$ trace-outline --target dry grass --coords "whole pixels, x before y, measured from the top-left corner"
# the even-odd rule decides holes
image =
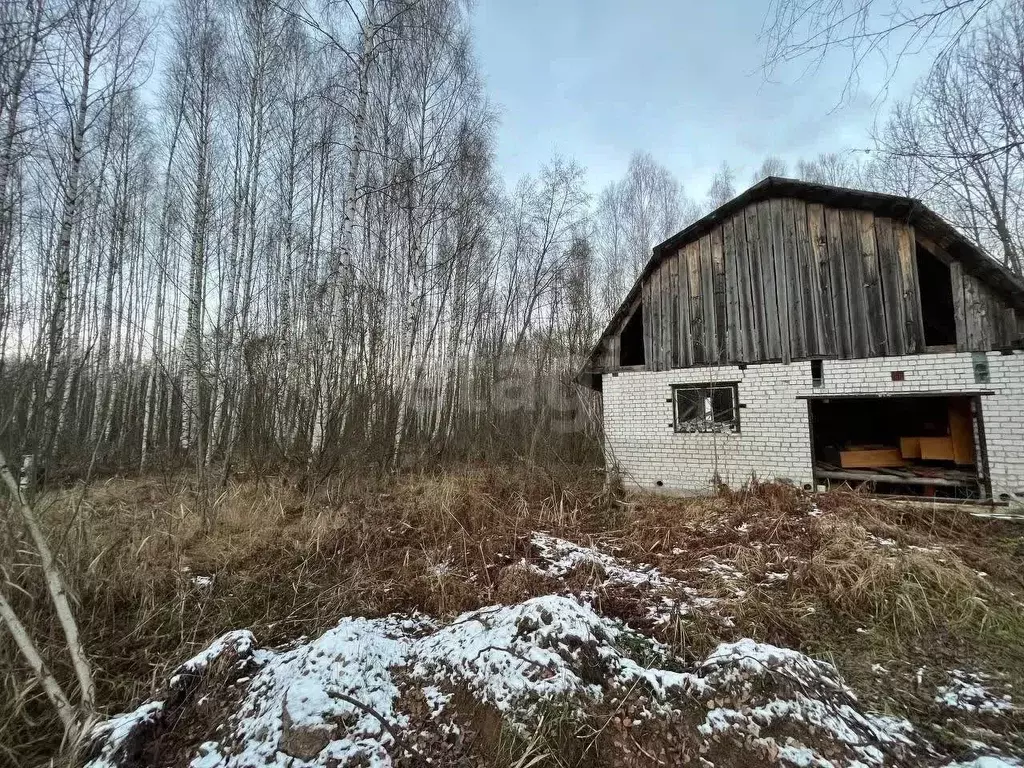
[[[375,615],[415,609],[441,615],[555,591],[564,586],[514,564],[530,554],[526,536],[538,529],[583,542],[597,540],[616,545],[620,554],[715,586],[713,577],[693,570],[704,555],[735,564],[751,581],[782,563],[791,575],[775,588],[752,587],[733,605],[736,633],[829,655],[854,677],[869,668],[868,658],[898,659],[971,653],[992,670],[1023,669],[1024,625],[1017,596],[1024,588],[1019,532],[1009,523],[976,520],[959,511],[896,507],[841,493],[815,497],[821,515],[809,515],[811,499],[790,486],[764,485],[703,499],[608,495],[597,472],[574,467],[552,472],[468,467],[459,471],[370,480],[341,489],[324,486],[312,500],[279,480],[238,479],[209,499],[216,511],[214,529],[204,532],[194,494],[183,479],[114,479],[87,489],[68,489],[41,501],[40,508],[75,591],[86,647],[96,665],[99,700],[112,712],[146,698],[171,667],[229,628],[248,627],[267,645],[319,633],[345,614]],[[0,644],[0,764],[33,765],[55,747],[50,714],[38,688],[31,685],[11,647]],[[11,563],[7,575],[62,681],[73,677],[61,664],[59,633],[48,612],[35,562],[12,527],[0,529],[0,562]],[[690,618],[664,633],[687,655],[700,655],[723,636],[719,623]],[[572,575],[581,587],[592,587],[602,579],[597,567]],[[630,620],[628,604],[617,611]],[[207,587],[196,576],[213,578]]]

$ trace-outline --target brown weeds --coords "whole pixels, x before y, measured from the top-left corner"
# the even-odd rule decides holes
[[[686,656],[701,657],[718,641],[742,634],[819,653],[834,652],[856,669],[856,653],[911,656],[970,645],[997,666],[1016,664],[1023,633],[1017,596],[1023,588],[1018,529],[1007,523],[981,521],[962,512],[883,504],[854,494],[807,495],[787,485],[762,484],[705,498],[609,495],[597,472],[570,467],[557,473],[468,466],[461,471],[364,480],[340,490],[325,484],[312,499],[276,479],[234,481],[211,499],[215,526],[204,532],[193,491],[184,479],[114,479],[87,489],[70,489],[45,498],[39,508],[75,594],[86,649],[97,668],[98,699],[109,712],[123,709],[147,697],[169,669],[229,628],[250,627],[264,645],[320,633],[344,615],[416,610],[446,616],[496,602],[513,602],[568,586],[520,563],[531,556],[528,534],[539,529],[586,544],[614,547],[616,556],[649,563],[725,600],[736,626],[729,630],[712,617],[680,615],[660,635]],[[9,646],[0,644],[0,761],[17,766],[34,764],[55,747],[45,702]],[[72,670],[59,666],[59,629],[46,610],[36,565],[13,526],[0,529],[0,543],[9,581],[62,682],[73,681]],[[743,595],[705,567],[709,558],[735,567],[743,580]],[[571,575],[576,589],[598,589],[605,575],[597,562]],[[629,600],[607,594],[601,607],[631,621]],[[766,574],[788,574],[775,583]]]

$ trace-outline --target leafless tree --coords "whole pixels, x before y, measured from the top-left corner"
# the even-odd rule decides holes
[[[875,166],[881,184],[927,199],[974,239],[1018,273],[1022,273],[1020,211],[1024,193],[1024,102],[1018,85],[1024,77],[1024,4],[1014,1],[937,63],[909,100],[896,105],[878,139],[878,160]]]
[[[786,64],[799,61],[812,70],[833,53],[844,55],[849,69],[849,77],[843,95],[849,95],[858,85],[861,66],[869,60],[881,63],[891,75],[905,57],[931,47],[938,56],[954,47],[973,27],[983,21],[988,13],[1002,4],[1000,0],[923,0],[916,2],[905,0],[771,0],[764,20],[761,35],[764,46],[764,67],[769,73]]]
[[[735,172],[729,164],[723,161],[722,165],[713,177],[707,197],[708,208],[713,210],[736,196],[735,179]]]
[[[770,155],[765,157],[761,164],[753,173],[751,179],[752,183],[756,183],[761,180],[770,177],[786,177],[787,166],[784,160],[778,156],[774,155]]]
[[[863,178],[862,167],[857,155],[851,152],[830,152],[821,153],[811,160],[800,160],[797,164],[797,176],[804,180],[828,185],[846,187],[861,187]]]
[[[657,163],[650,153],[633,153],[624,178],[607,186],[599,196],[594,216],[595,237],[600,287],[598,292],[603,315],[610,316],[649,259],[652,246],[670,236],[699,215],[698,207],[687,197],[681,184],[667,169]]]

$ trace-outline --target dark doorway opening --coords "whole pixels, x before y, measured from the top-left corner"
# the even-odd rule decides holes
[[[916,256],[925,342],[925,346],[950,346],[956,344],[956,329],[952,285],[949,267],[921,244],[916,243]]]
[[[977,468],[977,452],[975,444],[975,419],[971,395],[917,395],[900,397],[864,397],[817,399],[810,401],[815,476],[826,485],[847,484],[854,487],[867,485],[880,493],[970,499],[982,497],[982,487]]]
[[[623,328],[620,337],[620,343],[619,366],[628,366],[645,365],[643,310],[643,306],[641,302],[635,309]]]

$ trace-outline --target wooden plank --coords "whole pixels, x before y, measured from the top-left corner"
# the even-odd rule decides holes
[[[727,280],[725,268],[724,248],[723,241],[724,236],[723,227],[719,226],[713,229],[711,233],[711,251],[713,271],[714,295],[714,309],[717,337],[716,358],[719,363],[728,361],[729,342],[728,337],[727,300]]]
[[[903,339],[903,346],[906,354],[913,354],[923,351],[925,346],[923,321],[921,310],[919,279],[917,269],[915,236],[913,228],[902,222],[892,221],[895,250],[899,265],[900,285],[902,292],[904,328]]]
[[[686,245],[685,249],[690,297],[690,324],[694,364],[703,364],[707,359],[706,354],[703,321],[703,303],[700,264],[700,251],[699,242],[694,242]]]
[[[775,280],[774,248],[771,201],[764,201],[756,204],[757,214],[756,262],[758,266],[758,272],[762,320],[764,324],[764,346],[762,350],[762,360],[780,360],[782,356],[780,320],[780,310],[778,304]],[[748,248],[750,241],[750,230],[748,226]]]
[[[959,398],[950,401],[948,412],[950,435],[953,452],[953,461],[959,465],[974,465],[975,459],[973,441],[973,420],[968,399]]]
[[[1018,338],[1017,321],[1017,315],[1014,309],[1008,305],[1003,307],[1005,335],[1001,344],[1005,347],[1009,347],[1014,346]]]
[[[770,292],[766,281],[766,296],[774,296],[774,305],[777,309],[778,345],[774,357],[781,358],[783,362],[789,364],[791,357],[790,326],[790,303],[787,288],[788,284],[786,255],[787,249],[783,204],[783,199],[769,200],[771,235],[768,241],[772,243],[771,263],[774,267],[774,271],[767,267],[763,274],[772,276],[772,288]],[[771,305],[771,301],[766,301],[766,313]],[[769,314],[769,333],[772,329],[771,317]]]
[[[999,349],[1006,348],[1012,345],[1014,339],[1015,323],[1012,310],[1004,296],[985,283],[984,288],[989,298],[990,349]]]
[[[892,355],[902,355],[906,353],[905,332],[904,300],[899,265],[893,233],[892,220],[886,217],[876,217],[874,221],[875,237],[881,285],[886,338],[887,342],[886,353]]]
[[[845,268],[844,245],[842,234],[840,210],[827,207],[825,211],[826,231],[829,254],[829,271],[833,294],[833,302],[835,322],[837,354],[839,358],[849,358],[853,356],[853,347],[847,281],[847,274]]]
[[[652,354],[648,361],[649,370],[661,371],[660,313],[661,313],[659,276],[658,270],[654,270],[649,276],[647,281],[650,289],[649,316],[652,347]]]
[[[740,211],[732,219],[736,252],[739,307],[739,318],[740,338],[738,342],[739,361],[751,362],[757,359],[756,350],[756,340],[759,326],[755,325],[751,295],[749,255],[747,249],[746,222],[746,211]]]
[[[983,287],[979,280],[971,275],[963,274],[963,280],[965,307],[967,322],[967,342],[969,351],[983,351],[991,348],[989,309]]]
[[[805,312],[806,298],[803,294],[802,289],[798,248],[796,232],[797,201],[789,198],[781,200],[783,231],[783,249],[781,254],[776,253],[776,263],[783,263],[782,272],[777,268],[776,274],[780,297],[780,301],[785,300],[788,325],[787,331],[789,356],[785,359],[806,357],[805,326]]]
[[[840,463],[843,468],[873,468],[898,467],[906,464],[898,448],[877,448],[875,449],[853,449],[840,451]]]
[[[705,361],[709,363],[718,361],[719,350],[714,299],[714,268],[710,235],[705,235],[698,241],[700,252],[701,286],[703,317],[705,356]]]
[[[663,261],[659,268],[661,289],[661,326],[660,330],[663,348],[662,355],[662,370],[667,370],[673,367],[672,352],[671,299],[671,278],[668,261]]]
[[[859,238],[862,259],[866,313],[865,323],[869,356],[883,356],[887,354],[888,348],[885,325],[883,294],[877,251],[873,212],[861,212],[859,218]]]
[[[680,347],[679,310],[679,264],[676,254],[672,254],[667,260],[670,278],[670,289],[669,294],[668,317],[670,325],[669,331],[671,339],[671,360],[670,367],[682,367],[682,361]]]
[[[690,321],[690,298],[687,267],[684,249],[680,249],[675,255],[679,274],[679,291],[676,298],[678,309],[681,365],[685,367],[693,364],[693,352],[692,331]]]
[[[732,362],[738,362],[742,360],[743,351],[742,340],[742,331],[740,303],[740,283],[738,271],[738,261],[735,234],[735,216],[725,221],[722,226],[723,250],[725,265],[726,303],[726,315],[727,361]]]
[[[705,362],[715,362],[718,358],[718,330],[715,326],[715,268],[712,262],[710,233],[696,242],[700,253],[700,289],[701,309],[703,313],[703,347],[705,347]]]
[[[674,365],[672,352],[673,348],[672,338],[673,328],[671,321],[672,315],[672,297],[670,261],[664,260],[660,269],[662,276],[661,280],[662,294],[662,313],[661,330],[664,347],[663,358],[664,370],[671,369]]]
[[[762,263],[761,256],[758,206],[752,203],[744,210],[745,256],[746,254],[748,290],[750,301],[746,322],[750,328],[751,346],[749,357],[750,362],[767,359],[767,335],[763,287],[761,279]]]
[[[954,458],[954,451],[952,439],[948,436],[940,437],[930,436],[926,437],[922,436],[920,442],[921,460],[931,460],[952,461]]]
[[[989,327],[989,349],[997,349],[1006,345],[1004,341],[1006,334],[1002,300],[991,287],[986,284],[982,286],[987,298]]]
[[[653,363],[653,370],[663,370],[662,358],[663,350],[661,335],[661,301],[660,270],[654,270],[651,275],[652,319],[652,340],[654,352]]]
[[[796,245],[796,263],[798,267],[799,289],[802,300],[801,306],[803,353],[803,357],[820,356],[818,331],[820,311],[817,305],[819,298],[819,289],[816,270],[812,264],[813,257],[809,238],[807,204],[801,200],[793,200],[794,218],[794,237]]]
[[[826,236],[824,206],[820,204],[807,204],[807,228],[810,276],[808,290],[812,298],[812,308],[815,331],[815,343],[813,354],[820,356],[833,356],[838,354],[836,348],[828,240]]]
[[[650,370],[654,370],[653,361],[653,342],[650,318],[651,318],[651,293],[649,280],[644,280],[641,286],[642,300],[642,310],[644,314],[643,331],[644,358],[646,367]]]
[[[858,358],[868,357],[870,350],[867,327],[867,307],[865,298],[864,259],[861,251],[860,228],[860,211],[841,209],[840,216],[844,256],[843,261],[847,285],[847,296],[850,318],[852,356]]]
[[[955,262],[950,265],[950,273],[956,332],[956,345],[958,351],[967,351],[968,347],[968,341],[966,309],[963,282],[963,273],[962,266],[959,262]]]
[[[902,457],[906,459],[912,458],[921,459],[920,437],[900,437],[900,453]]]
[[[843,481],[885,483],[894,483],[902,485],[934,486],[945,487],[967,487],[976,485],[976,481],[959,480],[942,477],[930,477],[906,476],[880,473],[860,472],[852,470],[829,470],[815,469],[815,476],[819,478]]]

